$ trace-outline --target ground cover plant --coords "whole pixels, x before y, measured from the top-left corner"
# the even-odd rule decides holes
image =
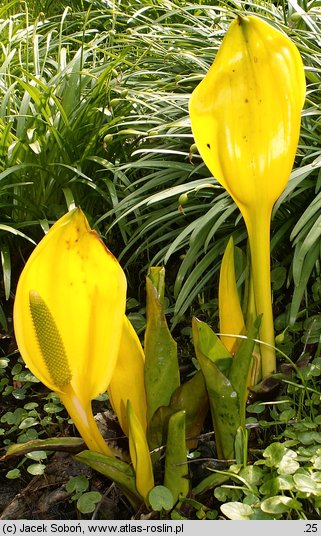
[[[3,403],[1,430],[4,447],[12,443],[56,437],[53,443],[29,453],[19,447],[20,458],[7,458],[1,474],[12,486],[41,489],[43,472],[57,474],[57,460],[51,449],[81,451],[84,445],[79,438],[63,439],[74,431],[56,395],[43,389],[31,373],[25,370],[16,350],[11,327],[12,301],[22,266],[51,223],[78,204],[125,267],[129,286],[128,313],[141,332],[145,322],[144,276],[149,265],[166,263],[167,289],[162,307],[169,313],[168,319],[182,346],[181,377],[195,373],[195,354],[190,342],[192,313],[209,323],[218,332],[217,290],[221,260],[229,235],[234,235],[237,283],[242,290],[246,276],[246,232],[237,208],[204,165],[193,142],[187,107],[191,92],[206,73],[236,10],[253,12],[285,32],[298,47],[305,65],[308,90],[294,172],[275,208],[272,223],[272,277],[279,372],[271,381],[252,389],[245,430],[250,432],[249,446],[244,457],[244,436],[239,434],[235,463],[226,465],[217,462],[211,424],[206,424],[210,439],[204,435],[195,451],[191,449],[187,465],[191,470],[192,494],[186,492],[186,463],[178,481],[182,488],[172,490],[169,468],[162,489],[158,488],[149,505],[156,515],[172,518],[184,518],[275,519],[319,518],[320,477],[319,402],[320,275],[319,270],[319,106],[318,102],[320,21],[317,4],[223,3],[216,5],[167,2],[76,2],[71,8],[43,3],[41,14],[36,3],[11,2],[0,11],[2,33],[1,82],[1,203],[2,317],[3,328],[0,390]],[[70,509],[65,516],[75,515],[75,503],[82,516],[140,516],[136,501],[127,491],[126,507],[120,508],[121,492],[110,491],[110,468],[104,470],[108,478],[97,477],[98,459],[90,462],[95,471],[87,472],[68,457],[64,480],[51,482],[58,495],[47,496],[34,515],[47,515],[60,499],[70,498]],[[181,408],[176,400],[176,416],[169,428],[175,440],[163,436],[164,417],[160,416],[156,428],[162,429],[159,447],[162,457],[166,441],[170,459],[178,455],[168,445],[180,444],[179,455],[187,456],[175,434],[183,435]],[[29,507],[25,501],[8,503],[7,497],[3,516],[24,516]],[[104,493],[113,493],[115,507],[108,512]],[[111,410],[105,395],[94,406]],[[114,422],[115,435],[124,435]],[[163,482],[163,475],[156,475],[156,482]],[[29,482],[31,474],[39,478]]]

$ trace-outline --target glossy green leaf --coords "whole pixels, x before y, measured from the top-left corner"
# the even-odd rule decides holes
[[[250,505],[244,504],[240,502],[228,502],[228,503],[221,505],[221,511],[228,519],[233,520],[249,520],[254,511]]]
[[[320,483],[318,483],[309,476],[304,474],[299,474],[299,473],[293,475],[293,480],[297,490],[303,492],[310,493],[314,495],[320,495],[321,491],[321,487]]]
[[[209,397],[211,411],[216,440],[216,445],[218,458],[223,459],[234,459],[235,455],[234,449],[235,437],[237,430],[241,424],[240,415],[240,410],[238,396],[228,377],[223,373],[219,367],[222,360],[226,369],[226,355],[227,351],[222,349],[222,343],[217,344],[218,339],[214,332],[204,323],[194,318],[193,321],[193,335],[196,354],[204,376]],[[217,348],[217,352],[214,356],[213,348]]]
[[[208,397],[204,377],[202,371],[197,371],[192,378],[177,388],[172,397],[169,406],[163,406],[158,409],[153,416],[149,424],[148,432],[150,448],[157,449],[166,443],[168,422],[170,416],[180,410],[184,410],[186,415],[186,446],[191,449],[197,447],[198,441],[197,437],[201,432],[209,407]]]
[[[201,350],[211,361],[215,363],[224,374],[229,375],[230,368],[232,364],[233,360],[229,352],[219,338],[213,331],[207,323],[202,322],[195,318],[193,318],[193,337],[196,337]],[[194,346],[195,344],[195,338],[194,340]]]
[[[179,411],[171,416],[169,420],[168,427],[165,464],[165,469],[164,484],[172,493],[175,502],[181,497],[186,497],[189,490],[188,468],[187,461],[187,454],[185,438],[185,411]]]
[[[145,334],[144,348],[145,352],[145,383],[147,402],[148,422],[160,406],[167,406],[170,402],[171,396],[180,383],[177,355],[177,346],[169,331],[166,320],[164,310],[164,296],[165,274],[164,268],[159,268],[155,267],[150,269],[150,273],[146,280],[147,302],[147,322]]]
[[[255,339],[257,338],[261,319],[262,318],[258,317],[251,328],[248,331],[247,339],[243,339],[232,361],[229,376],[230,381],[238,395],[239,401],[241,425],[245,427],[245,417],[246,403],[248,395],[248,388],[247,388],[249,373],[252,362],[252,357],[255,345]]]
[[[201,494],[207,491],[223,484],[229,480],[230,476],[225,474],[215,473],[213,473],[205,478],[198,484],[193,488],[193,492],[196,496],[197,495]]]
[[[179,387],[174,393],[171,400],[170,407],[173,412],[177,412],[179,410],[185,410],[185,415],[187,446],[189,448],[196,448],[198,441],[196,437],[200,434],[203,427],[204,420],[207,414],[209,407],[208,395],[207,392],[204,377],[201,371],[197,371],[192,378]]]
[[[9,446],[5,455],[0,460],[7,460],[15,456],[21,456],[29,452],[44,450],[51,451],[61,451],[66,452],[75,453],[79,452],[85,448],[85,442],[80,438],[64,437],[66,438],[51,438],[43,440],[37,439],[33,440],[20,444],[14,444]]]
[[[118,459],[114,458],[92,451],[86,450],[74,456],[75,459],[87,465],[107,477],[111,480],[114,481],[121,487],[131,503],[136,509],[143,501],[136,489],[135,480],[135,474],[132,467],[128,464]]]
[[[298,500],[285,496],[272,496],[262,501],[261,506],[262,511],[267,513],[276,514],[282,514],[287,512],[293,509],[296,510],[302,510],[302,504]]]

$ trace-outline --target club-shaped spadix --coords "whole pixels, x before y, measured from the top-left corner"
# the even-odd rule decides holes
[[[204,161],[217,180],[223,185],[240,208],[248,230],[250,245],[256,310],[263,315],[259,338],[269,346],[262,345],[262,364],[263,376],[267,376],[275,370],[274,337],[270,283],[270,222],[272,207],[286,186],[296,153],[300,128],[301,113],[305,97],[305,77],[301,57],[293,42],[283,33],[257,17],[253,15],[236,18],[229,27],[213,64],[205,77],[193,92],[190,101],[190,116],[195,142]]]
[[[31,254],[21,274],[17,288],[14,306],[14,327],[17,344],[23,359],[33,374],[52,390],[58,393],[88,447],[107,454],[112,454],[99,432],[91,412],[91,401],[108,388],[116,363],[122,331],[126,297],[126,277],[117,261],[89,225],[82,211],[76,208],[57,221]]]

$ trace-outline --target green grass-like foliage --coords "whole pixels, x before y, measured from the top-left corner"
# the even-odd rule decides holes
[[[321,295],[312,304],[306,293],[320,258],[320,118],[318,89],[320,81],[320,15],[313,3],[294,9],[291,4],[221,2],[214,6],[207,2],[182,2],[168,0],[96,1],[52,2],[41,2],[10,2],[0,9],[0,23],[2,46],[0,53],[0,246],[3,271],[3,297],[8,298],[16,275],[12,269],[12,263],[19,267],[18,250],[25,259],[33,243],[40,239],[48,225],[74,204],[81,205],[101,232],[107,236],[110,246],[135,275],[148,264],[167,263],[173,286],[171,293],[177,320],[198,299],[211,312],[212,284],[216,277],[228,235],[233,234],[235,244],[244,245],[246,234],[237,209],[203,164],[193,143],[187,108],[190,94],[209,68],[227,27],[237,10],[252,11],[286,32],[300,49],[306,68],[308,92],[296,165],[287,188],[278,203],[274,213],[272,248],[274,266],[283,270],[283,278],[275,299],[289,306],[288,321],[293,322],[303,308],[319,308]],[[292,301],[285,297],[288,287],[294,291]],[[291,239],[294,247],[293,255],[288,245]],[[242,278],[242,261],[237,275]],[[0,321],[6,325],[4,313]]]

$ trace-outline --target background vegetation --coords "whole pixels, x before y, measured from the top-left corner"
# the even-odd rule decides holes
[[[275,488],[259,488],[259,480],[283,477],[279,458],[263,454],[271,441],[270,429],[274,438],[298,465],[293,473],[287,470],[283,491],[298,503],[284,502],[265,514],[287,518],[319,516],[321,472],[319,445],[321,294],[320,242],[321,224],[321,129],[320,106],[321,60],[321,10],[319,2],[224,1],[136,0],[10,1],[0,4],[0,246],[2,267],[0,320],[1,324],[0,391],[2,398],[0,432],[4,443],[66,433],[69,425],[55,396],[43,391],[19,361],[12,332],[11,315],[16,282],[26,258],[52,222],[74,205],[79,205],[125,268],[129,283],[128,308],[137,330],[144,326],[145,275],[149,265],[166,264],[169,319],[181,343],[182,365],[192,369],[189,336],[191,315],[196,314],[217,328],[217,280],[221,257],[231,233],[237,248],[237,267],[240,289],[244,280],[246,237],[244,225],[234,204],[202,163],[193,142],[187,108],[190,94],[210,66],[227,27],[237,11],[254,12],[287,33],[300,49],[306,69],[308,89],[297,159],[287,188],[275,207],[272,228],[272,274],[275,317],[283,374],[272,395],[267,393],[249,407],[249,424],[258,438],[254,450],[264,467],[244,477],[237,491],[217,491],[190,512],[214,512],[216,502],[232,501],[247,505],[241,515],[250,515],[248,509],[272,496]],[[4,467],[0,477],[29,481],[30,474],[41,474],[46,467],[43,458],[36,460],[23,459],[21,466]],[[311,480],[305,486],[292,476],[297,472]],[[85,485],[71,495],[77,500],[87,489]],[[231,479],[239,485],[240,475]],[[273,406],[265,397],[276,399]],[[226,517],[237,514],[224,511]]]

